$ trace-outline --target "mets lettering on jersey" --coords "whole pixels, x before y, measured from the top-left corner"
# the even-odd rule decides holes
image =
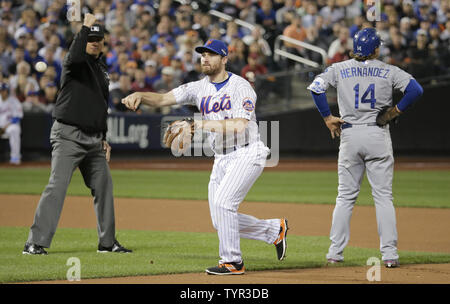
[[[205,77],[201,80],[184,84],[176,88],[172,91],[178,104],[188,104],[197,106],[202,115],[202,118],[206,120],[219,120],[241,118],[249,120],[246,130],[241,134],[226,136],[226,138],[221,134],[212,132],[209,136],[210,142],[214,150],[219,151],[224,148],[229,148],[259,141],[259,132],[255,114],[256,94],[249,82],[243,78],[230,72],[228,79],[220,84],[210,82],[209,77]]]
[[[204,115],[213,112],[217,113],[217,112],[231,109],[231,100],[229,95],[225,94],[223,96],[218,99],[220,100],[213,103],[211,103],[211,100],[212,96],[203,97],[201,100],[200,107],[200,112]]]

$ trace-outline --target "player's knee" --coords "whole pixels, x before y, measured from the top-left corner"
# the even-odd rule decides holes
[[[7,128],[6,133],[10,136],[19,136],[21,132],[20,126],[15,124],[14,124],[12,125],[11,125]]]

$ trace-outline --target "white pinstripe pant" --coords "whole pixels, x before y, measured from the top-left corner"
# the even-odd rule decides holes
[[[265,162],[269,151],[262,142],[257,142],[225,155],[216,154],[208,188],[208,195],[211,217],[214,228],[218,231],[220,263],[241,262],[240,237],[245,238],[264,241],[271,245],[278,237],[280,226],[280,219],[261,220],[249,215],[242,214],[237,212],[240,204],[244,199],[253,184],[263,171]]]

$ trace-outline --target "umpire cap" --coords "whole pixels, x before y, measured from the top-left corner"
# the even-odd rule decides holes
[[[381,45],[381,41],[380,37],[374,28],[364,28],[356,33],[353,39],[353,51],[354,55],[363,57],[368,56],[374,53],[376,48],[377,48]]]
[[[88,34],[88,37],[95,37],[104,38],[104,30],[102,25],[98,24],[95,24],[90,27],[90,30]]]

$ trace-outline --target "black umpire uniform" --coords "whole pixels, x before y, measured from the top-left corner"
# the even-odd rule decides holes
[[[119,244],[115,238],[115,222],[112,180],[103,145],[106,138],[107,126],[107,116],[109,93],[108,87],[109,81],[106,65],[103,61],[101,52],[97,58],[87,53],[86,48],[89,39],[96,39],[101,40],[104,36],[103,28],[99,25],[94,25],[90,28],[83,25],[80,31],[75,37],[69,51],[64,59],[60,89],[53,114],[55,120],[51,129],[50,139],[52,147],[51,174],[49,182],[41,196],[23,253],[28,254],[46,254],[45,248],[49,248],[57,227],[67,190],[74,171],[79,168],[87,187],[91,189],[94,200],[94,206],[97,218],[97,227],[99,240],[98,251],[131,252]]]

